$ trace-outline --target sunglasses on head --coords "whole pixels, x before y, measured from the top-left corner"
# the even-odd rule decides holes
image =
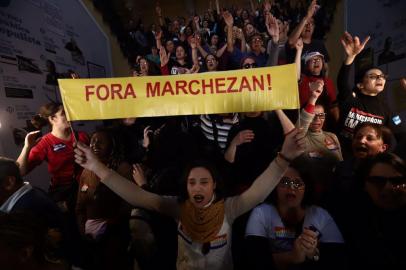
[[[284,176],[286,177],[282,177],[279,183],[279,185],[285,188],[288,188],[302,190],[305,188],[305,184],[301,179],[297,178],[292,178],[288,177]]]
[[[393,188],[406,188],[406,177],[404,176],[393,177],[375,176],[370,176],[366,178],[366,181],[378,187],[382,188],[389,182],[390,182]]]
[[[244,69],[255,68],[257,67],[257,64],[255,63],[248,63],[243,65]]]

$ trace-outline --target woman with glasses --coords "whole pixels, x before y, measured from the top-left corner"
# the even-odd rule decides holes
[[[356,84],[355,88],[350,81],[350,75],[354,66],[354,60],[356,56],[362,52],[370,37],[366,37],[362,43],[357,36],[351,36],[347,31],[341,39],[341,41],[347,56],[341,68],[337,79],[338,89],[338,95],[337,97],[341,114],[339,123],[340,137],[345,156],[351,151],[351,140],[356,126],[361,123],[366,122],[393,127],[399,123],[394,116],[391,110],[385,102],[381,94],[385,87],[387,76],[378,68],[372,67],[357,72],[355,79]]]
[[[265,203],[258,206],[252,212],[246,228],[247,251],[251,259],[255,264],[254,269],[329,269],[342,266],[344,256],[343,247],[344,240],[338,228],[330,214],[322,208],[312,204],[312,195],[314,191],[313,182],[306,172],[307,164],[303,158],[297,158],[291,162],[289,168],[282,177],[275,190],[271,193],[270,198],[271,203]]]
[[[406,162],[394,154],[385,152],[365,160],[361,165],[356,172],[358,188],[355,192],[346,194],[348,200],[352,207],[346,209],[346,216],[342,218],[343,226],[340,227],[347,242],[349,248],[350,264],[355,267],[362,264],[365,269],[406,269],[406,259],[404,249],[404,244],[406,240]]]

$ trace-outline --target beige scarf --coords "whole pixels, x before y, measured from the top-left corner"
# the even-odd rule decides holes
[[[223,223],[224,217],[224,201],[223,199],[211,204],[211,205],[206,208],[198,209],[188,200],[181,204],[181,209],[180,220],[185,232],[194,242],[205,243],[209,242],[214,240],[220,230]]]

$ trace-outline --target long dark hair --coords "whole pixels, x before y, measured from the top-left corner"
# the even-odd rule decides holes
[[[179,202],[183,202],[187,200],[189,197],[187,189],[187,181],[190,173],[192,169],[200,167],[204,168],[209,171],[211,175],[216,186],[215,194],[216,194],[216,201],[220,200],[220,199],[224,198],[223,187],[223,182],[220,174],[216,167],[215,168],[214,164],[209,161],[205,159],[198,159],[200,160],[195,160],[191,162],[186,166],[182,175],[181,180],[180,187],[181,187],[179,196],[178,197]]]
[[[115,130],[111,128],[101,127],[97,128],[95,132],[93,133],[91,137],[92,137],[97,133],[103,133],[109,138],[111,145],[111,153],[108,158],[107,164],[106,164],[109,168],[116,171],[120,164],[124,161],[125,157],[124,152],[124,147],[122,143],[121,143],[117,140],[118,136]]]

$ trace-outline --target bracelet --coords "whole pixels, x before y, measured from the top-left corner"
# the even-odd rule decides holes
[[[288,163],[291,163],[291,159],[288,158],[280,152],[277,153],[277,154],[280,158]]]

